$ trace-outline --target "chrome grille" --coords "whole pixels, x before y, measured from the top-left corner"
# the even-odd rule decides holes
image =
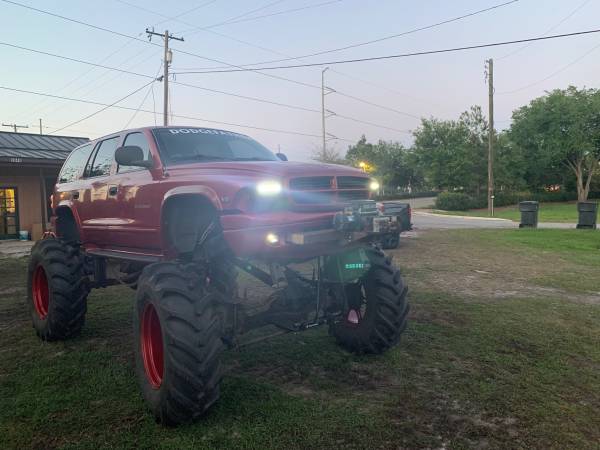
[[[337,185],[338,189],[368,189],[369,182],[369,178],[358,177],[346,176],[337,177]]]
[[[289,180],[289,192],[290,198],[298,207],[311,208],[314,206],[320,208],[339,209],[341,204],[346,204],[353,200],[365,200],[369,198],[369,178],[350,176],[315,176],[311,177],[305,177],[293,178]]]
[[[327,190],[331,189],[332,181],[333,177],[327,176],[317,176],[315,177],[310,177],[294,178],[289,181],[290,189],[295,190]]]

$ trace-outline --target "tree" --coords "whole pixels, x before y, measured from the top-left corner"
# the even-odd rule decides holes
[[[458,189],[478,195],[482,192],[487,185],[487,121],[484,117],[479,106],[473,106],[470,110],[462,113],[458,120],[422,119],[421,125],[413,134],[415,139],[414,151],[427,182],[439,189]]]
[[[359,167],[361,163],[366,163],[374,175],[381,181],[384,186],[389,186],[398,187],[406,189],[420,187],[423,180],[411,150],[404,147],[401,143],[395,142],[387,142],[381,140],[374,144],[368,142],[364,134],[355,145],[349,146],[346,156],[346,158],[351,165]]]
[[[346,164],[346,161],[335,148],[331,147],[327,147],[324,149],[319,147],[319,148],[314,150],[311,159],[324,163],[337,164]]]
[[[594,174],[597,173],[600,160],[600,91],[593,89],[579,89],[571,86],[565,90],[555,90],[542,97],[533,100],[529,105],[521,107],[513,113],[513,121],[509,133],[509,138],[513,144],[521,149],[526,166],[525,177],[529,185],[541,188],[551,184],[565,184],[564,167],[568,168],[574,175],[579,201],[586,201]]]

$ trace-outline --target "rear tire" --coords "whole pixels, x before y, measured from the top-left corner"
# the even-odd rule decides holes
[[[348,302],[348,306],[338,321],[330,323],[330,332],[336,339],[338,344],[350,351],[358,353],[380,354],[398,343],[402,333],[406,328],[409,306],[406,298],[407,288],[404,284],[399,271],[392,263],[390,258],[385,256],[381,250],[374,248],[367,251],[371,265],[369,271],[358,282],[346,284],[337,290],[345,289],[345,297]]]
[[[387,235],[382,239],[381,244],[382,249],[397,249],[399,246],[400,239],[400,235],[401,234],[397,233],[395,234],[391,234]]]
[[[42,340],[52,341],[70,338],[79,334],[84,324],[89,290],[88,284],[83,271],[83,258],[77,246],[67,244],[55,239],[46,239],[37,242],[32,249],[28,269],[28,293],[27,302],[32,319],[34,329]]]
[[[213,289],[207,286],[207,276],[195,274],[185,266],[174,262],[162,262],[146,266],[139,279],[134,310],[134,328],[137,377],[144,397],[157,421],[166,425],[174,425],[192,421],[206,412],[218,400],[221,377],[220,356],[224,346],[222,340],[223,319],[218,306],[218,296]]]

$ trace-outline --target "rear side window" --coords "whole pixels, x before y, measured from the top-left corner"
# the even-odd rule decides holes
[[[88,159],[92,149],[92,144],[88,144],[73,151],[66,160],[61,170],[58,182],[61,183],[65,183],[73,181],[78,178]]]
[[[138,132],[134,133],[127,134],[123,146],[138,146],[143,150],[144,156],[143,160],[148,161],[152,160],[151,156],[149,143],[143,133]],[[117,172],[122,173],[136,170],[140,170],[144,168],[142,168],[135,166],[118,166]]]
[[[86,176],[93,177],[108,175],[110,171],[114,157],[114,155],[118,142],[119,137],[115,137],[103,141],[100,143],[95,155],[92,163],[88,168]]]

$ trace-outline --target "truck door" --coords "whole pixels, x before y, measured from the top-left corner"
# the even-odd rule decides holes
[[[110,186],[111,171],[114,164],[114,154],[120,140],[120,136],[113,136],[99,142],[87,165],[84,173],[85,183],[85,189],[78,208],[82,230],[86,241],[102,247],[112,246],[112,229],[123,221],[118,215],[118,206],[116,196],[116,189]]]
[[[116,247],[120,247],[124,250],[128,249],[160,250],[161,244],[159,229],[161,197],[154,193],[157,189],[157,184],[154,182],[152,172],[146,168],[131,166],[116,166],[116,173],[111,179],[110,186],[117,191],[116,197],[118,204],[118,213],[121,223],[113,229],[113,242]],[[132,132],[126,135],[122,145],[138,146],[144,151],[144,160],[152,160],[150,145],[146,136],[141,132]]]

